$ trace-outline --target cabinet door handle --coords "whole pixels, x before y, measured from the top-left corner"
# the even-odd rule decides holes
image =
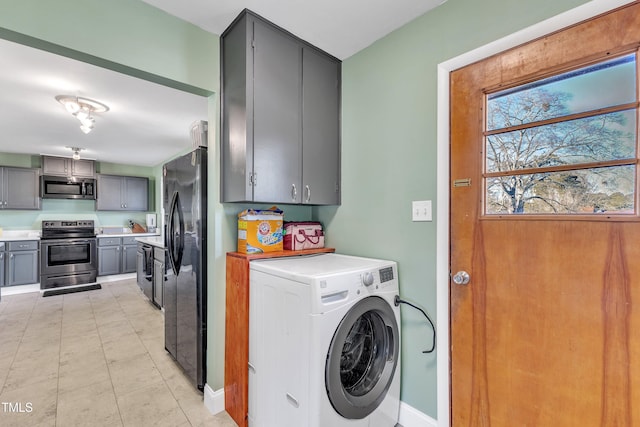
[[[307,194],[305,199],[305,203],[309,203],[311,198],[311,191],[309,185],[307,185],[305,186],[306,194]]]
[[[295,201],[297,197],[297,189],[295,184],[292,184],[291,193],[291,197],[292,201]]]
[[[299,407],[299,403],[297,399],[292,395],[290,393],[286,393],[286,397],[289,402],[295,407],[297,408]]]

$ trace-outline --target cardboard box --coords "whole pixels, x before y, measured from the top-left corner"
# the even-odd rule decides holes
[[[249,254],[283,251],[283,212],[277,208],[273,208],[268,210],[258,210],[248,209],[238,214],[238,252]]]

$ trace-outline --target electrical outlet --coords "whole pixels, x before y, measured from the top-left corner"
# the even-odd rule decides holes
[[[426,201],[412,201],[412,221],[432,221],[432,203],[431,199]]]

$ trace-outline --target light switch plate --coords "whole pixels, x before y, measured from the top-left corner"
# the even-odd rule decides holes
[[[412,221],[432,221],[432,200],[427,200],[425,201],[412,201]]]

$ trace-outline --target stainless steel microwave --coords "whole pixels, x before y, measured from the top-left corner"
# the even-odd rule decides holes
[[[96,200],[96,180],[88,178],[64,177],[60,176],[41,176],[41,197],[52,199],[79,199]]]

